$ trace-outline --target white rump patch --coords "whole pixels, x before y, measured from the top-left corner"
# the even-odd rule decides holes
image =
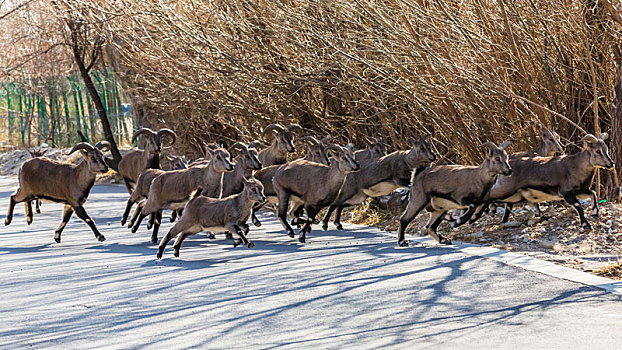
[[[394,182],[382,182],[365,189],[363,189],[363,193],[364,193],[368,196],[373,197],[377,197],[387,195],[389,194],[400,187],[401,186],[397,186]]]
[[[368,195],[364,192],[366,190],[361,190],[363,191],[360,191],[352,197],[345,202],[345,204],[354,205],[360,204],[360,203],[364,202]]]
[[[554,201],[559,201],[564,199],[560,196],[555,194],[551,194],[537,190],[531,189],[521,190],[521,195],[528,201],[534,203],[540,203]]]
[[[468,206],[460,204],[452,200],[447,199],[438,197],[432,197],[430,203],[432,207],[436,211],[445,211],[455,209],[464,209],[468,208]]]

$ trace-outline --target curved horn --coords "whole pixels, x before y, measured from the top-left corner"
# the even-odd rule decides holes
[[[496,149],[497,147],[493,142],[489,141],[487,141],[479,146],[479,148],[492,149]]]
[[[91,151],[94,149],[93,146],[88,143],[84,142],[80,142],[73,147],[68,154],[71,154],[78,150],[82,150]]]
[[[96,143],[94,147],[102,151],[103,152],[105,152],[111,149],[111,146],[109,142],[107,141],[100,141]]]
[[[266,134],[274,130],[278,132],[281,132],[285,130],[280,124],[278,124],[274,123],[276,124],[271,124],[265,127],[265,128],[263,131],[262,136],[266,137]]]
[[[236,142],[229,148],[229,152],[232,152],[233,150],[244,151],[248,151],[248,146],[245,144],[241,142]]]
[[[509,141],[506,141],[502,142],[499,146],[500,149],[504,150],[509,146],[511,142]]]
[[[343,148],[340,146],[335,144],[331,144],[325,149],[330,150],[332,150],[338,152],[343,152]]]
[[[254,148],[259,145],[261,145],[261,141],[257,140],[254,140],[250,142],[247,147],[250,148]]]
[[[211,156],[214,150],[218,149],[219,147],[217,144],[213,143],[205,143],[203,144],[205,155],[206,157],[210,157],[211,159]]]
[[[598,138],[599,139],[604,141],[604,140],[608,139],[608,135],[609,137],[608,133],[604,132],[600,134]]]
[[[589,134],[585,136],[584,136],[582,140],[585,144],[585,142],[590,143],[594,143],[598,142],[598,140],[594,135],[590,134]]]
[[[160,137],[164,136],[162,135],[167,135],[171,137],[172,139],[172,141],[170,145],[169,146],[174,144],[175,142],[177,137],[175,132],[170,129],[166,128],[162,128],[157,131],[157,135]]]
[[[328,142],[332,137],[331,135],[327,135],[323,136],[320,142],[323,144],[327,144]]]
[[[296,139],[296,142],[306,142],[314,146],[316,146],[320,143],[319,142],[315,137],[311,136],[305,136]]]
[[[299,124],[294,123],[287,126],[287,129],[289,132],[300,131],[300,132],[304,130],[303,129]]]
[[[152,136],[157,134],[154,131],[149,128],[139,128],[133,135],[131,141],[133,143],[139,135],[143,134],[147,134]]]

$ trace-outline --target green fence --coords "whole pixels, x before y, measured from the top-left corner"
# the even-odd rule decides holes
[[[100,140],[104,138],[99,116],[80,76],[72,76],[48,78],[35,81],[0,83],[0,146],[8,147],[15,146],[33,146],[45,143],[58,147],[69,147],[80,139],[75,131],[82,131],[89,140]],[[117,143],[121,145],[129,142],[134,128],[134,124],[129,105],[124,104],[125,97],[117,83],[112,70],[91,72],[91,76],[105,107]]]

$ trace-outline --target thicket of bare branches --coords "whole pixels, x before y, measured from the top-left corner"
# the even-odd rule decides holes
[[[273,122],[299,122],[303,127],[322,133],[337,134],[359,143],[362,135],[381,135],[395,148],[406,146],[409,135],[432,134],[438,151],[450,162],[473,163],[481,158],[477,146],[485,140],[514,140],[512,151],[524,150],[534,143],[533,126],[538,122],[555,128],[567,141],[577,143],[585,132],[612,131],[614,142],[622,142],[622,130],[611,130],[614,92],[619,76],[621,18],[609,1],[595,0],[448,0],[442,1],[408,0],[365,1],[361,0],[287,1],[250,0],[178,1],[132,0],[120,2],[86,1],[65,1],[86,15],[108,38],[108,53],[125,86],[155,125],[165,124],[184,136],[181,143],[191,149],[202,141],[223,141],[257,138],[258,126]],[[618,163],[622,162],[620,150],[613,156]],[[604,181],[612,187],[613,179]]]

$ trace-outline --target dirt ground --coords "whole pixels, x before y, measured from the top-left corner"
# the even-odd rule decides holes
[[[446,221],[439,226],[438,231],[454,241],[470,242],[494,247],[524,254],[580,270],[615,279],[622,280],[622,222],[620,218],[622,214],[622,205],[601,202],[599,219],[587,215],[593,230],[587,231],[582,228],[575,210],[558,203],[548,205],[541,205],[542,217],[539,217],[535,208],[530,206],[515,207],[507,224],[501,224],[504,208],[499,207],[494,215],[487,214],[474,224],[466,224],[454,230]],[[398,231],[400,212],[370,208],[369,203],[345,213],[343,218],[355,223],[372,225],[390,231]],[[420,235],[422,227],[428,222],[428,212],[421,212],[406,230],[410,234]],[[583,203],[585,209],[589,208],[590,203]]]

